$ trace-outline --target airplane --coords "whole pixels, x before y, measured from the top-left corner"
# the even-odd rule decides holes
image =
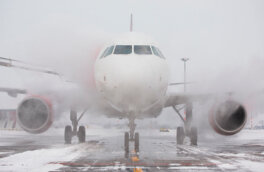
[[[186,136],[190,138],[191,145],[197,145],[198,139],[198,132],[192,121],[193,111],[193,102],[201,100],[211,96],[205,95],[193,95],[185,93],[177,94],[175,93],[171,94],[167,92],[169,85],[177,85],[177,83],[169,83],[169,69],[167,60],[161,51],[157,43],[144,34],[133,31],[132,20],[131,16],[131,21],[130,32],[123,34],[105,45],[95,60],[92,77],[95,94],[100,98],[95,101],[100,112],[108,117],[117,118],[128,119],[129,132],[124,132],[124,146],[125,152],[129,152],[129,147],[130,141],[134,141],[135,152],[139,152],[139,133],[135,132],[136,128],[135,119],[154,118],[158,117],[164,108],[172,107],[182,120],[184,127],[177,127],[176,139],[177,145],[182,145]],[[36,134],[44,132],[52,125],[54,113],[54,103],[48,95],[29,95],[17,106],[16,113],[17,120],[23,130],[30,133]],[[210,109],[209,121],[213,129],[218,133],[224,135],[232,135],[238,133],[245,126],[247,119],[247,112],[245,106],[238,101],[231,99],[227,99],[217,104]],[[65,144],[71,144],[72,138],[77,135],[80,143],[86,142],[86,128],[83,126],[79,126],[79,122],[89,108],[87,105],[79,116],[74,108],[71,109],[70,114],[71,125],[65,126],[64,135]],[[22,90],[9,88],[0,88],[0,92],[5,92],[13,96],[20,94],[28,94],[26,90]],[[9,67],[17,67],[13,62],[20,62],[10,59],[2,59],[8,62],[0,62],[0,66]],[[36,71],[58,76],[58,73],[47,70],[42,70],[28,67],[23,69]],[[177,105],[184,104],[186,116],[184,119]]]

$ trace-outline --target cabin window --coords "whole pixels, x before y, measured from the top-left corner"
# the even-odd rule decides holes
[[[134,45],[134,52],[135,54],[150,55],[152,54],[150,46],[146,45]]]
[[[114,54],[131,54],[132,52],[132,45],[116,45],[114,52]]]

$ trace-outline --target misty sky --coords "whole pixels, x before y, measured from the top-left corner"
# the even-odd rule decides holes
[[[211,87],[232,83],[235,88],[249,84],[264,86],[263,76],[264,70],[264,1],[260,0],[148,0],[98,0],[94,1],[86,0],[71,1],[67,0],[0,0],[0,56],[24,60],[32,63],[50,67],[66,75],[74,77],[80,73],[79,66],[85,67],[86,63],[92,54],[92,48],[99,44],[103,43],[117,34],[129,31],[130,13],[134,14],[134,30],[138,32],[144,32],[155,39],[168,60],[171,72],[171,82],[183,82],[183,64],[179,58],[186,57],[190,58],[187,67],[188,80],[193,81],[211,80]],[[1,70],[0,85],[11,81],[10,72]],[[11,82],[14,86],[17,79],[14,73],[15,82]],[[202,89],[210,87],[205,85]]]
[[[205,0],[185,0],[181,1],[173,0],[140,1],[116,0],[112,1],[104,0],[93,1],[45,0],[47,1],[26,0],[22,1],[18,0],[0,0],[0,56],[11,57],[36,62],[41,65],[44,62],[54,67],[51,61],[61,62],[66,58],[77,59],[90,58],[85,56],[89,50],[89,46],[95,41],[102,40],[107,36],[129,31],[129,16],[132,11],[134,18],[134,31],[143,32],[151,36],[158,41],[163,52],[169,61],[172,73],[171,78],[172,81],[182,81],[183,65],[179,58],[188,57],[191,59],[188,63],[189,72],[188,77],[196,80],[207,72],[213,76],[217,75],[220,69],[231,67],[243,66],[249,63],[254,63],[252,59],[256,58],[258,62],[264,58],[264,2],[261,0]]]

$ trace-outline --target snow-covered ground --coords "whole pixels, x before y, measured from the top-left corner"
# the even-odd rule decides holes
[[[22,131],[12,130],[14,131],[6,130],[0,130],[0,136],[1,140],[0,144],[0,171],[48,171],[60,168],[62,165],[50,162],[63,161],[70,161],[80,157],[84,153],[83,150],[88,150],[93,152],[100,148],[89,143],[78,144],[77,137],[73,139],[73,145],[64,145],[63,134],[64,130],[62,128],[58,129],[52,128],[45,133],[38,135],[32,135]],[[112,130],[107,130],[97,126],[93,126],[88,128],[87,128],[90,139],[97,139],[101,137],[106,138],[115,136],[120,135],[120,130],[110,129]],[[16,151],[7,151],[3,148],[8,147],[15,147],[24,146],[20,144],[24,144],[26,146],[24,151],[20,153],[16,153]],[[45,147],[35,150],[27,151],[27,146],[33,146],[38,145]],[[1,157],[6,154],[10,154],[12,155],[2,158]],[[47,144],[49,148],[46,148]]]
[[[68,161],[72,160],[80,155],[81,152],[78,151],[81,146],[82,145],[76,145],[74,146],[57,148],[41,149],[32,151],[28,151],[21,153],[15,154],[5,158],[2,158],[0,162],[1,169],[0,170],[3,171],[44,171],[49,171],[60,168],[63,165],[55,164],[48,164],[53,161],[57,161],[59,159],[63,161]]]
[[[31,135],[21,131],[0,131],[0,171],[66,171],[72,168],[79,170],[97,171],[106,170],[106,171],[123,170],[137,166],[142,168],[143,170],[149,168],[153,171],[160,169],[187,171],[191,170],[214,171],[263,171],[264,165],[264,130],[244,130],[235,137],[229,137],[221,140],[221,137],[215,139],[219,141],[214,141],[213,136],[208,137],[203,140],[199,139],[199,146],[195,147],[186,145],[176,146],[175,139],[176,132],[173,129],[168,132],[159,132],[159,130],[144,129],[140,130],[140,150],[139,157],[140,161],[138,163],[133,163],[128,159],[124,158],[123,143],[123,134],[124,130],[109,128],[107,129],[96,126],[90,126],[87,129],[86,143],[78,144],[76,137],[71,145],[65,145],[63,139],[63,129],[58,129],[52,128],[45,133],[40,135]],[[130,150],[134,149],[131,141]],[[188,140],[185,140],[186,144],[188,144]]]

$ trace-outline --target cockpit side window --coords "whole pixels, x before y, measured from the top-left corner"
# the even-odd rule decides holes
[[[165,58],[159,49],[154,46],[150,46],[152,47],[153,54],[161,58],[165,59]]]
[[[100,59],[104,57],[106,53],[109,49],[109,47],[107,47],[104,51],[100,57]]]
[[[131,54],[132,52],[132,45],[116,45],[114,52],[114,54]]]
[[[152,54],[151,49],[149,45],[134,45],[134,53],[137,54],[144,55],[142,54],[147,55],[151,55]]]
[[[161,49],[156,48],[159,53],[159,54],[161,58],[165,59],[164,55],[163,54],[160,50]]]
[[[112,46],[108,48],[103,57],[105,57],[111,55],[113,51],[114,47],[115,46]]]
[[[111,47],[107,47],[100,57],[100,59],[108,56],[112,54],[114,47],[115,46],[109,46]]]

